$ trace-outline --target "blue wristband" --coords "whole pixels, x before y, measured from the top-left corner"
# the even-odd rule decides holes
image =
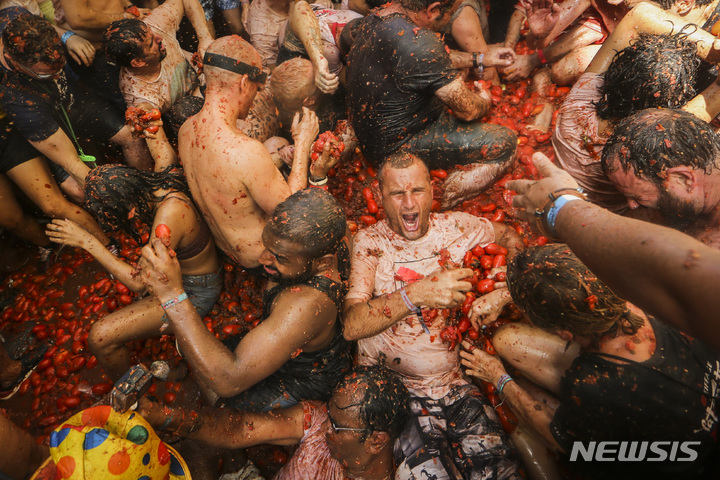
[[[575,195],[566,194],[560,196],[555,200],[550,208],[547,213],[547,225],[549,229],[551,234],[557,237],[558,234],[555,228],[555,221],[558,214],[562,207],[567,203],[574,200],[578,200],[582,201],[583,199]]]
[[[70,31],[66,31],[61,37],[61,43],[64,45],[66,45],[68,40],[71,36],[76,35],[74,32]]]
[[[183,293],[172,299],[166,302],[161,304],[161,307],[165,310],[174,306],[189,298],[186,292],[183,292]]]

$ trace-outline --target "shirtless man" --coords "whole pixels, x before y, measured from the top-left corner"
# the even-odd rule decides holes
[[[626,198],[630,209],[636,209],[640,206],[657,210],[667,225],[680,230],[714,248],[720,248],[720,139],[709,124],[686,111],[673,109],[646,109],[625,119],[618,124],[603,150],[602,161],[603,168],[609,179]]]
[[[295,405],[302,400],[328,400],[334,388],[351,366],[350,344],[343,338],[339,317],[345,287],[340,272],[346,270],[337,253],[344,245],[346,222],[344,212],[332,195],[320,189],[310,188],[293,194],[276,208],[264,229],[262,236],[264,249],[259,259],[271,280],[263,296],[263,321],[241,339],[235,348],[229,348],[208,331],[201,317],[184,294],[178,261],[169,255],[162,242],[155,240],[144,248],[141,263],[143,282],[164,306],[181,351],[198,379],[219,396],[226,398],[225,404],[240,409],[258,411]]]
[[[379,170],[381,196],[387,219],[357,233],[353,249],[349,292],[346,297],[343,320],[345,338],[358,341],[358,364],[365,365],[382,363],[399,374],[410,392],[412,418],[396,446],[396,459],[401,462],[397,478],[420,478],[423,470],[440,478],[518,478],[513,452],[487,399],[461,374],[458,348],[450,350],[438,339],[445,323],[440,315],[426,325],[417,315],[421,308],[453,308],[458,306],[472,286],[465,279],[472,275],[472,269],[454,268],[442,271],[439,263],[443,250],[454,263],[460,263],[465,252],[477,245],[484,246],[491,242],[507,245],[513,254],[522,243],[514,232],[506,226],[459,212],[431,214],[432,191],[428,169],[420,159],[412,154],[402,153],[390,156]],[[451,444],[458,444],[458,448],[447,448]]]
[[[213,42],[208,49],[204,61],[204,72],[207,84],[204,106],[200,112],[186,121],[179,133],[179,152],[194,200],[205,217],[217,244],[232,260],[246,268],[254,268],[260,266],[259,257],[263,250],[261,235],[268,216],[276,206],[291,194],[307,186],[310,147],[318,132],[317,117],[307,109],[303,109],[302,121],[297,114],[292,127],[295,150],[292,169],[286,183],[263,144],[244,135],[236,126],[237,119],[246,117],[258,90],[264,88],[265,78],[260,57],[252,46],[237,36],[228,36]],[[311,171],[311,178],[322,179],[326,177],[326,171]]]

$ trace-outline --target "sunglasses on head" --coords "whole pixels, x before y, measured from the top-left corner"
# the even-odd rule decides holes
[[[233,59],[229,57],[217,54],[206,52],[203,59],[203,65],[219,68],[242,75],[247,75],[250,80],[257,83],[264,84],[267,78],[267,73],[257,67],[252,66],[238,60]]]

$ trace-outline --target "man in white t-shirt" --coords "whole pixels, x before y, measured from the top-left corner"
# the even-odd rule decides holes
[[[441,314],[426,324],[419,313],[421,308],[453,308],[459,306],[472,286],[466,279],[474,274],[470,268],[442,268],[447,260],[461,265],[463,255],[476,245],[484,246],[492,242],[507,246],[512,253],[523,243],[507,226],[459,212],[431,214],[432,192],[429,172],[423,161],[411,154],[403,153],[389,156],[379,170],[381,197],[386,219],[359,232],[354,241],[349,291],[345,299],[344,318],[344,333],[347,340],[358,340],[358,361],[362,366],[382,363],[399,374],[410,392],[412,418],[396,445],[396,461],[399,465],[398,478],[422,478],[423,473],[443,478],[519,478],[513,452],[491,404],[462,373],[457,347],[451,350],[441,341],[440,333],[445,324]]]

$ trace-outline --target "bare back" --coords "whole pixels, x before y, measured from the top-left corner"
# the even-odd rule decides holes
[[[193,199],[204,216],[218,246],[231,258],[244,267],[251,268],[259,265],[258,259],[263,249],[261,236],[267,217],[279,202],[290,196],[290,189],[265,148],[261,143],[246,136],[233,125],[228,125],[225,121],[204,108],[201,112],[190,118],[179,131],[179,151]]]

